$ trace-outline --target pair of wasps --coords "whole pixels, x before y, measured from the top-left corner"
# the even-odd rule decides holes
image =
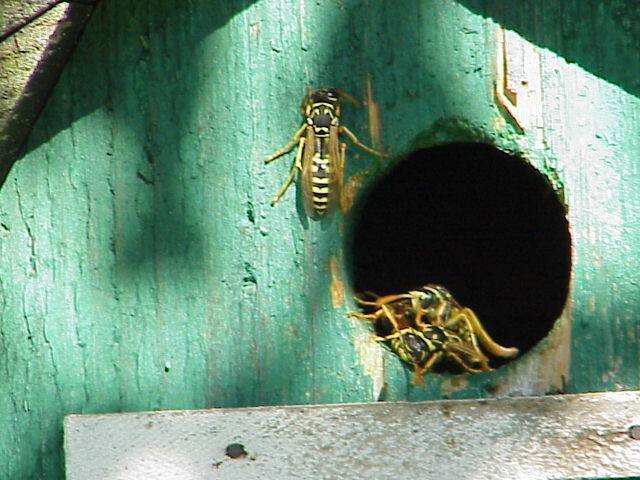
[[[297,152],[290,171],[283,185],[271,201],[272,205],[280,199],[294,180],[296,173],[300,172],[300,184],[304,209],[311,218],[321,217],[332,212],[339,203],[342,186],[342,177],[345,161],[346,144],[339,141],[340,134],[344,134],[353,143],[371,154],[386,158],[388,154],[377,151],[361,143],[353,133],[345,126],[340,124],[340,102],[343,97],[358,106],[358,102],[345,92],[334,88],[313,89],[310,86],[301,104],[301,112],[305,120],[293,137],[283,148],[266,158],[265,162],[268,163],[284,155],[297,145]]]
[[[415,374],[413,382],[423,383],[422,375],[436,366],[451,372],[477,373],[491,370],[488,355],[503,358],[514,358],[519,352],[518,348],[501,346],[490,337],[472,310],[459,304],[445,287],[435,284],[429,284],[406,293],[382,296],[372,295],[374,300],[366,300],[356,297],[356,301],[371,312],[367,313],[351,312],[351,316],[372,321],[378,335],[375,339],[385,343],[402,361],[411,366]]]

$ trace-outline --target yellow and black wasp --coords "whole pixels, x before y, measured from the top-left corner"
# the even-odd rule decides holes
[[[361,305],[373,307],[374,311],[367,314],[353,312],[349,315],[373,321],[379,335],[376,339],[388,344],[401,360],[413,367],[415,373],[414,382],[422,382],[422,375],[443,360],[448,361],[451,369],[456,369],[469,373],[475,373],[491,370],[484,351],[493,356],[504,358],[513,358],[520,352],[514,347],[504,347],[496,343],[488,334],[473,311],[466,307],[462,307],[445,287],[435,284],[429,284],[406,293],[377,297],[372,302],[355,297]]]
[[[339,202],[345,158],[346,145],[339,142],[339,135],[344,133],[351,142],[370,153],[382,157],[388,157],[385,153],[379,152],[361,143],[353,133],[345,126],[340,124],[340,101],[343,96],[358,106],[358,102],[354,98],[342,91],[334,88],[313,89],[309,87],[301,105],[301,111],[305,120],[293,137],[283,148],[266,158],[265,162],[268,163],[286,154],[297,144],[297,152],[289,174],[281,188],[273,198],[271,204],[275,204],[284,194],[292,182],[297,171],[301,171],[301,184],[303,204],[306,213],[311,217],[320,217],[331,212]]]

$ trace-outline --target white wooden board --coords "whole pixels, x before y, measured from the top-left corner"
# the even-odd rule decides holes
[[[622,477],[640,474],[640,442],[631,426],[640,425],[640,392],[607,393],[479,400],[268,407],[68,416],[65,421],[65,443],[68,480],[271,479],[379,479],[383,478],[492,479],[531,479],[595,477]],[[226,447],[234,442],[243,445],[248,455],[233,460],[225,454]]]

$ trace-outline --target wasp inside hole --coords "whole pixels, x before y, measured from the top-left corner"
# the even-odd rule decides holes
[[[364,306],[373,308],[372,312],[367,314],[352,312],[351,316],[372,321],[378,334],[376,340],[386,343],[393,352],[403,361],[412,366],[415,374],[413,382],[424,383],[422,375],[442,361],[449,370],[476,373],[491,370],[486,353],[500,358],[512,358],[518,355],[518,349],[514,347],[504,347],[495,342],[486,331],[473,311],[460,305],[445,287],[433,283],[402,294],[381,296],[369,293],[375,300],[369,301],[356,297],[356,301]]]
[[[339,202],[345,158],[346,144],[338,142],[340,134],[344,134],[353,143],[369,153],[383,158],[390,155],[375,150],[361,143],[353,133],[345,126],[340,124],[340,103],[342,96],[358,106],[358,102],[350,95],[338,89],[315,89],[308,87],[307,93],[302,101],[301,110],[305,120],[293,137],[283,148],[266,158],[265,162],[268,163],[284,155],[297,145],[297,152],[289,174],[281,188],[273,198],[271,204],[275,204],[283,195],[291,184],[297,171],[301,172],[301,184],[303,204],[306,213],[311,217],[320,217],[332,212]]]

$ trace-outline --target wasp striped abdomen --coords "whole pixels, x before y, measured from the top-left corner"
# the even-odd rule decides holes
[[[313,208],[318,215],[323,215],[328,206],[330,189],[330,181],[331,167],[329,161],[320,157],[320,155],[316,155],[312,161],[312,196]]]

